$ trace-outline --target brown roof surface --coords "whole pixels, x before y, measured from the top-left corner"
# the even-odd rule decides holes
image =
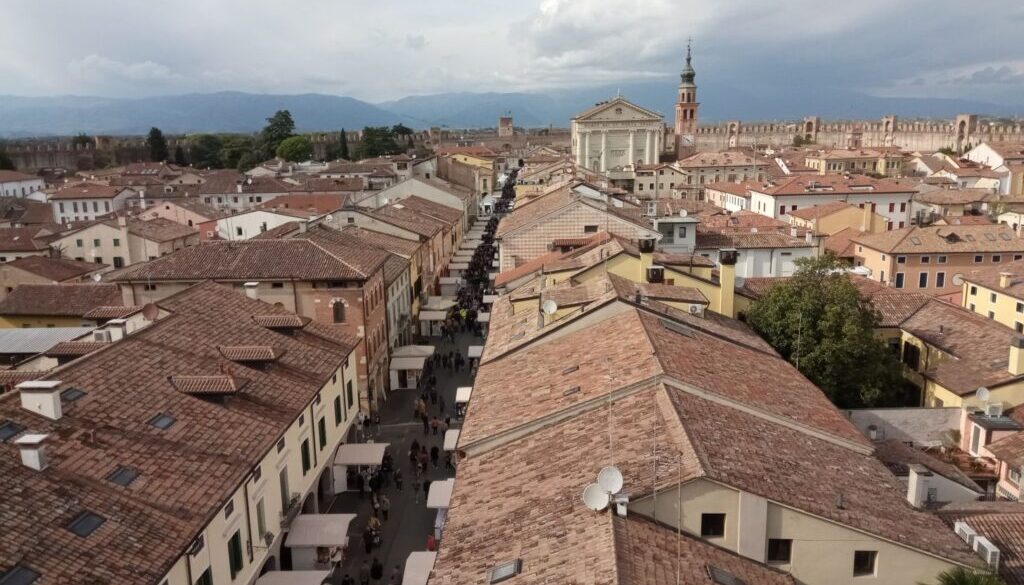
[[[1012,467],[1017,468],[1024,467],[1024,433],[1018,432],[1000,439],[985,446],[996,458],[1005,462]]]
[[[54,223],[54,216],[52,207],[47,203],[19,197],[0,197],[0,218],[9,221],[13,224],[29,226],[34,225],[49,225]]]
[[[1022,378],[1009,373],[1008,367],[1010,340],[1015,334],[1012,330],[995,321],[973,312],[936,300],[930,300],[902,324],[902,329],[938,348],[952,357],[930,364],[925,376],[951,391],[961,396],[972,394],[980,387],[993,387]]]
[[[7,182],[18,182],[39,179],[39,177],[11,170],[0,170],[0,183]]]
[[[579,195],[573,193],[567,184],[561,188],[542,196],[533,199],[525,203],[518,202],[515,209],[500,220],[495,236],[499,238],[512,231],[534,222],[545,216],[569,205],[578,199]]]
[[[14,289],[0,304],[0,315],[47,316],[81,317],[97,307],[117,305],[123,303],[119,286],[111,284],[22,284]]]
[[[340,230],[343,234],[361,242],[367,245],[405,257],[412,257],[420,249],[421,243],[419,242],[379,232],[353,225],[347,225]]]
[[[305,189],[312,191],[325,192],[357,192],[363,190],[365,186],[363,179],[359,177],[327,178],[311,177],[301,179]]]
[[[15,445],[0,442],[0,490],[5,496],[0,517],[0,568],[21,563],[43,574],[39,583],[108,583],[150,585],[159,582],[184,551],[285,432],[347,358],[353,348],[319,339],[311,341],[304,331],[290,337],[253,324],[253,314],[289,315],[284,311],[212,283],[203,283],[159,303],[171,315],[103,349],[56,369],[48,376],[87,393],[77,401],[65,404],[62,420],[53,422],[23,410],[15,392],[0,397],[0,420],[13,420],[32,432],[46,433],[49,467],[41,473],[21,465]],[[216,347],[248,344],[272,345],[287,351],[278,364],[258,370],[232,363],[228,366],[251,379],[241,391],[217,404],[177,390],[167,376],[216,376],[224,362]],[[107,520],[89,537],[79,537],[66,528],[69,521],[87,509]],[[139,470],[138,478],[126,488],[105,479],[120,465]],[[148,423],[159,412],[177,419],[169,429],[159,430]]]
[[[766,165],[768,161],[743,152],[733,151],[725,151],[723,152],[699,152],[694,154],[675,163],[679,168],[723,167],[736,166],[751,167],[755,165]]]
[[[218,348],[222,355],[229,360],[239,362],[258,362],[275,361],[280,357],[280,353],[274,347],[266,345],[234,345],[230,346],[222,346]]]
[[[748,210],[741,210],[727,214],[710,215],[701,217],[697,229],[702,232],[735,233],[750,233],[754,227],[759,232],[775,231],[789,234],[792,226],[787,222],[770,217]],[[802,235],[803,229],[797,232]]]
[[[392,204],[392,207],[399,205],[403,205],[404,207],[422,215],[442,222],[450,226],[456,225],[462,220],[463,212],[460,210],[416,196],[410,196]]]
[[[430,218],[404,206],[397,207],[393,203],[373,210],[363,212],[371,217],[396,226],[421,236],[429,238],[444,229],[445,222]]]
[[[26,256],[8,262],[6,266],[19,269],[32,274],[57,282],[61,282],[82,277],[95,271],[105,269],[106,265],[74,260],[67,258],[53,258],[46,256]]]
[[[910,465],[918,464],[926,467],[933,472],[976,492],[980,495],[986,491],[955,465],[941,460],[922,450],[908,445],[902,441],[894,439],[875,442],[875,456],[889,467],[896,477],[904,477],[908,475]]]
[[[292,236],[300,230],[300,221],[289,221],[284,223],[254,236],[248,239],[255,240],[261,240],[280,239]]]
[[[853,258],[854,254],[854,249],[853,239],[863,234],[860,230],[852,227],[848,227],[833,234],[824,239],[824,245],[825,249],[832,252],[839,258]]]
[[[970,527],[990,540],[1000,551],[999,576],[1009,585],[1024,585],[1024,513],[1019,502],[980,501],[950,504],[940,509],[940,514],[951,528],[957,520],[966,521]]]
[[[802,219],[808,220],[819,219],[849,208],[853,208],[853,206],[843,201],[834,201],[795,210],[789,212],[790,215]]]
[[[209,279],[240,280],[250,279],[351,280],[364,280],[382,266],[385,256],[381,251],[364,248],[354,248],[311,236],[312,230],[296,238],[280,240],[249,240],[237,242],[209,242],[185,248],[147,262],[129,266],[112,274],[111,281],[120,282],[147,280],[166,280],[195,281]]]
[[[0,228],[0,250],[4,251],[19,252],[46,250],[47,244],[40,236],[49,233],[40,227],[17,227],[13,228]]]
[[[903,182],[891,179],[874,179],[869,177],[857,175],[823,175],[814,177],[802,176],[797,176],[776,180],[772,183],[760,185],[752,190],[773,196],[812,195],[817,193],[828,194],[854,195],[887,194],[905,194],[910,195],[916,192],[914,186],[909,182]]]
[[[83,356],[103,348],[108,345],[106,342],[84,341],[64,341],[55,345],[45,352],[45,356],[56,357],[76,357]]]
[[[1024,260],[995,265],[991,265],[969,271],[963,275],[964,280],[993,290],[997,292],[1019,298],[1024,298]],[[1005,287],[1000,286],[1000,273],[1010,273],[1009,286]]]
[[[704,256],[696,254],[672,253],[655,252],[652,258],[655,263],[662,266],[679,267],[702,267],[711,268],[715,266],[714,261]]]
[[[198,234],[198,229],[161,217],[157,217],[147,220],[128,219],[127,228],[130,233],[145,239],[156,242],[164,242],[187,237]]]
[[[1016,236],[1011,227],[1005,224],[985,225],[935,226],[920,227],[916,226],[874,234],[864,234],[852,238],[853,243],[875,250],[892,254],[1011,252],[1024,251],[1024,240]]]
[[[127,317],[141,311],[143,307],[139,306],[99,306],[82,315],[85,319],[115,319]]]
[[[748,249],[781,248],[807,248],[815,246],[802,238],[792,236],[787,233],[773,232],[731,232],[727,233],[707,232],[698,232],[696,238],[696,248],[701,249],[716,249],[725,248]]]
[[[950,189],[938,188],[919,193],[914,196],[913,200],[918,202],[939,205],[945,205],[958,204],[962,205],[986,201],[993,197],[990,189],[967,188],[959,189]]]
[[[91,183],[78,183],[66,186],[51,194],[49,198],[51,200],[88,199],[108,199],[113,198],[126,189],[122,187],[116,187]]]
[[[707,305],[709,301],[699,289],[688,287],[671,285],[660,283],[636,283],[625,279],[621,279],[622,286],[626,288],[626,294],[640,295],[649,299],[667,301],[682,302]],[[616,278],[613,274],[609,278]]]
[[[293,210],[318,214],[329,213],[343,207],[348,199],[348,194],[332,193],[294,193],[285,195],[279,195],[257,206],[257,209],[274,210]]]

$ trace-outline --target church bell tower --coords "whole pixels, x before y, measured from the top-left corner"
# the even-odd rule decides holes
[[[695,72],[692,66],[691,46],[688,41],[686,60],[686,64],[681,73],[681,81],[678,91],[678,97],[675,109],[675,143],[676,159],[681,160],[696,152],[697,117],[699,105],[697,101],[697,87],[694,82]]]

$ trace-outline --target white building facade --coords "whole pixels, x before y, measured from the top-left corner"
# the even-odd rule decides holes
[[[577,164],[591,170],[601,172],[629,167],[638,164],[652,164],[659,162],[660,154],[664,149],[664,121],[660,114],[633,104],[620,96],[594,106],[571,120],[572,155]]]

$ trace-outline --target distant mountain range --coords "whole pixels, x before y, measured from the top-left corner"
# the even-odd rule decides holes
[[[621,94],[634,102],[664,114],[670,123],[675,99],[675,80],[660,81],[535,93],[452,93],[407,97],[393,101],[374,104],[348,97],[318,94],[280,95],[228,92],[140,98],[111,98],[80,96],[38,97],[0,96],[0,137],[19,137],[74,134],[78,133],[115,135],[144,134],[153,125],[170,134],[205,132],[253,132],[263,127],[266,118],[279,109],[290,109],[301,131],[332,131],[401,123],[416,128],[443,126],[454,128],[494,127],[499,116],[510,110],[519,127],[568,126],[569,118],[597,102]],[[839,89],[829,90],[798,88],[771,91],[760,88],[756,94],[745,89],[710,83],[701,84],[699,96],[702,103],[699,117],[704,121],[744,120],[749,121],[790,120],[813,114],[826,119],[875,119],[885,115],[949,118],[965,112],[996,116],[1024,115],[1024,103],[1014,107],[977,101],[922,98],[881,98]]]

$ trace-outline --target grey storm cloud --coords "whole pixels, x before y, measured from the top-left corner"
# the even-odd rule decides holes
[[[937,11],[932,0],[861,0],[824,7],[819,0],[303,0],[301,10],[286,9],[274,0],[177,0],[175,3],[141,3],[136,0],[4,0],[5,35],[0,35],[0,77],[8,94],[154,95],[190,91],[242,90],[273,93],[339,93],[374,101],[439,91],[531,91],[663,78],[669,84],[681,68],[687,37],[692,36],[699,80],[714,79],[750,91],[760,86],[870,90],[873,88],[922,87],[918,80],[940,79],[942,71],[972,71],[957,82],[961,86],[987,87],[1021,83],[1024,46],[1018,40],[1021,14],[1019,0],[976,0],[974,3],[949,3]],[[938,92],[953,85],[925,81]]]

